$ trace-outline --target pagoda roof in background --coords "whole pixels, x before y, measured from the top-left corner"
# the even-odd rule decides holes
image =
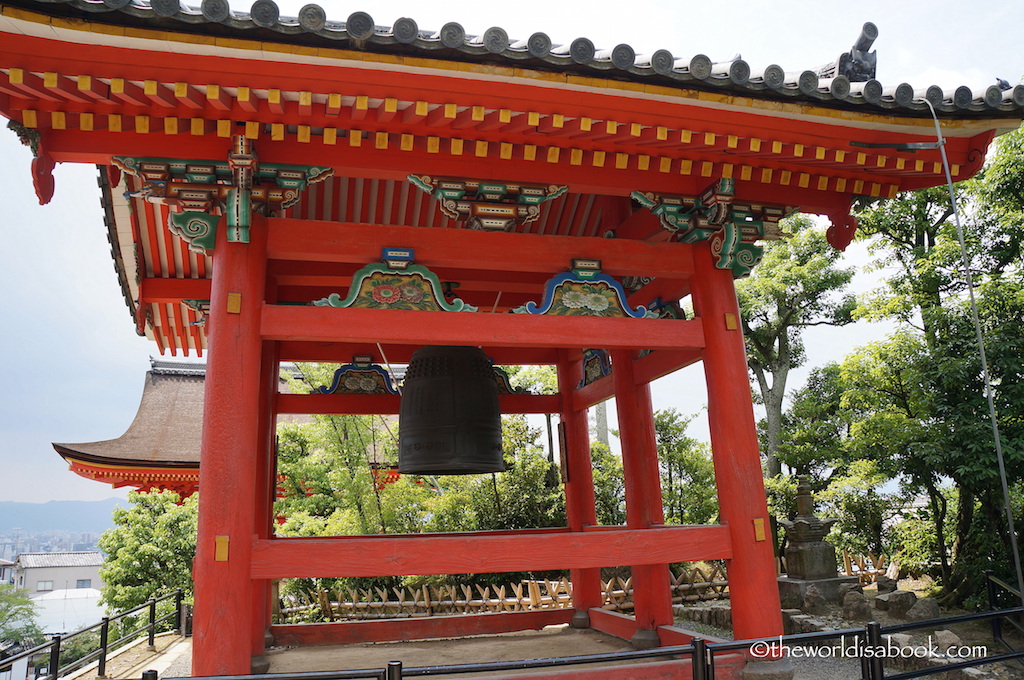
[[[151,370],[147,372],[142,397],[137,414],[128,429],[117,439],[84,443],[53,443],[54,448],[70,465],[72,470],[85,477],[114,484],[135,486],[156,480],[176,482],[198,480],[199,456],[201,442],[204,398],[205,364],[193,363],[154,362]]]

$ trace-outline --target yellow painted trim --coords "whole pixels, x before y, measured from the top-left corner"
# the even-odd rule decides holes
[[[328,127],[323,129],[323,143],[327,145],[336,145],[337,141],[337,129],[332,127]]]

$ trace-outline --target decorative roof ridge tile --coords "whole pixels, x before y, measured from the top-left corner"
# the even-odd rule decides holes
[[[413,18],[402,17],[392,26],[379,26],[367,12],[355,11],[344,21],[329,20],[320,5],[308,4],[301,9],[298,17],[282,16],[273,0],[255,0],[249,12],[232,10],[229,0],[202,0],[200,8],[172,0],[7,0],[7,4],[39,10],[48,5],[50,13],[83,13],[95,20],[116,13],[138,20],[143,25],[167,30],[206,26],[225,33],[270,31],[308,44],[318,39],[349,49],[411,54],[490,64],[506,60],[522,66],[526,61],[539,70],[555,70],[636,82],[657,83],[770,99],[807,101],[816,105],[844,109],[871,107],[892,114],[920,117],[931,116],[925,98],[931,102],[937,114],[955,117],[982,115],[1020,116],[1024,111],[1024,84],[1004,91],[994,84],[978,95],[965,85],[948,91],[935,86],[914,89],[904,83],[887,87],[872,78],[864,84],[851,82],[845,75],[832,76],[850,62],[842,58],[864,59],[873,75],[874,53],[868,52],[879,31],[869,21],[851,52],[818,69],[787,73],[774,64],[756,70],[739,57],[714,64],[704,54],[680,59],[667,50],[658,50],[650,55],[639,55],[625,42],[610,49],[599,49],[584,36],[567,45],[553,45],[545,33],[535,33],[525,40],[510,38],[502,27],[492,27],[480,35],[469,35],[459,23],[449,22],[437,31],[421,30]]]

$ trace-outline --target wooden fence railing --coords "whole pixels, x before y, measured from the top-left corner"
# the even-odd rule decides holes
[[[843,557],[846,576],[858,576],[861,585],[868,585],[875,582],[877,577],[886,573],[887,566],[887,557],[883,555],[876,556],[872,554],[864,555],[852,555],[844,550]]]
[[[282,599],[277,617],[279,623],[297,623],[315,619],[324,621],[418,617],[493,612],[509,612],[572,607],[571,584],[567,578],[553,580],[529,580],[497,586],[425,586],[418,588],[391,588],[321,590],[313,595],[303,594],[287,596]],[[728,584],[723,566],[714,565],[703,568],[699,566],[673,568],[670,575],[673,603],[721,598],[725,595]],[[613,578],[602,582],[605,609],[622,612],[633,611],[632,578]]]

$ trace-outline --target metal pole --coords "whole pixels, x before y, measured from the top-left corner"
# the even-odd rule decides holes
[[[960,247],[964,274],[967,283],[972,317],[975,327],[985,388],[994,440],[999,474],[1008,526],[1011,551],[1021,603],[1024,607],[1024,577],[1017,545],[1016,535],[998,424],[982,331],[975,298],[973,279],[970,270],[963,229],[961,222],[947,156],[944,148],[945,142],[934,108],[928,98],[922,98],[932,113],[942,162],[944,170]]]
[[[692,680],[706,680],[708,676],[707,651],[706,641],[700,638],[695,638],[692,640],[693,650],[691,654]]]
[[[155,651],[155,632],[156,610],[156,601],[154,597],[149,600],[149,606],[148,610],[149,614],[148,633],[148,643],[149,651]]]
[[[882,657],[876,650],[876,653],[867,655],[867,666],[870,680],[884,680],[884,671]],[[877,650],[881,647],[882,643],[880,631],[881,627],[879,623],[873,621],[868,623],[866,627],[867,645]]]
[[[182,619],[183,593],[182,589],[178,588],[175,594],[175,607],[174,630],[175,633],[180,635],[183,633],[182,624]]]
[[[993,570],[984,570],[986,581],[989,609],[991,611],[997,609],[996,596],[996,586],[992,578]],[[995,617],[990,620],[993,638],[995,640],[999,640],[1002,638],[1001,629],[1001,617]]]
[[[109,617],[103,617],[101,621],[100,642],[100,656],[98,657],[97,678],[106,678],[106,666],[108,646],[109,636]]]
[[[60,656],[62,635],[54,635],[52,639],[48,673],[50,679],[57,679],[60,665]]]
[[[403,676],[402,671],[402,661],[391,661],[387,663],[386,672],[386,680],[401,680]]]

